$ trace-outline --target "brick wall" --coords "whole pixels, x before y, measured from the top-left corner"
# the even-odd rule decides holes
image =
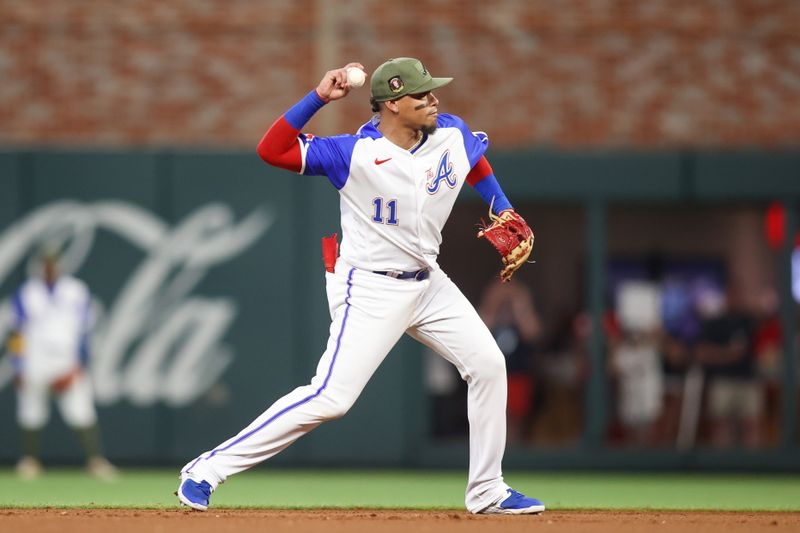
[[[326,69],[356,59],[372,70],[386,57],[412,55],[422,58],[434,75],[454,75],[456,82],[438,93],[443,109],[463,116],[474,128],[488,131],[494,147],[553,146],[569,148],[792,147],[800,146],[800,0],[543,0],[493,1],[406,0],[402,2],[371,0],[0,0],[0,143],[7,145],[196,146],[253,147],[271,121],[316,84]],[[366,88],[323,110],[306,129],[319,134],[354,130],[369,117]]]

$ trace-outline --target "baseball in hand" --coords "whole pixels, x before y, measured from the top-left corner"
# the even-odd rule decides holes
[[[357,67],[349,67],[346,72],[348,84],[352,87],[360,87],[364,84],[366,79],[366,75],[364,71]]]

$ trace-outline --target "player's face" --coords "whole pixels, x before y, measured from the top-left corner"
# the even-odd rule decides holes
[[[57,262],[53,260],[46,260],[43,265],[44,277],[46,283],[52,284],[58,279],[59,275],[59,267]]]
[[[401,113],[408,122],[412,124],[415,129],[419,129],[429,134],[435,131],[437,123],[439,101],[431,91],[423,93],[410,95],[406,95],[397,102],[400,104]]]

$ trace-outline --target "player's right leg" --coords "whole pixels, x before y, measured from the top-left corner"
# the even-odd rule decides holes
[[[17,391],[17,420],[20,428],[22,453],[16,467],[17,474],[24,479],[33,479],[40,476],[43,472],[43,468],[39,458],[41,430],[49,419],[49,393],[47,384],[39,381],[23,380]]]
[[[415,282],[406,282],[355,269],[342,269],[339,263],[337,274],[327,276],[329,299],[332,311],[332,321],[327,347],[319,362],[316,373],[309,385],[299,387],[277,401],[237,435],[188,463],[181,471],[182,482],[177,495],[183,503],[201,511],[207,507],[209,494],[229,476],[251,467],[275,455],[323,422],[344,415],[355,401],[379,365],[406,329],[420,286]]]

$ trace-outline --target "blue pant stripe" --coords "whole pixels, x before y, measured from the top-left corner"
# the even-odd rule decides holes
[[[337,338],[337,343],[327,375],[321,387],[313,394],[285,408],[270,418],[262,424],[228,445],[224,447],[215,449],[206,457],[198,457],[184,472],[188,473],[201,459],[207,460],[214,456],[219,452],[225,451],[253,435],[287,412],[310,401],[319,396],[326,387],[332,374],[349,314],[352,283],[352,279],[355,268],[352,268],[349,273],[347,282],[348,286],[347,295],[345,299],[346,308],[340,332]]]

